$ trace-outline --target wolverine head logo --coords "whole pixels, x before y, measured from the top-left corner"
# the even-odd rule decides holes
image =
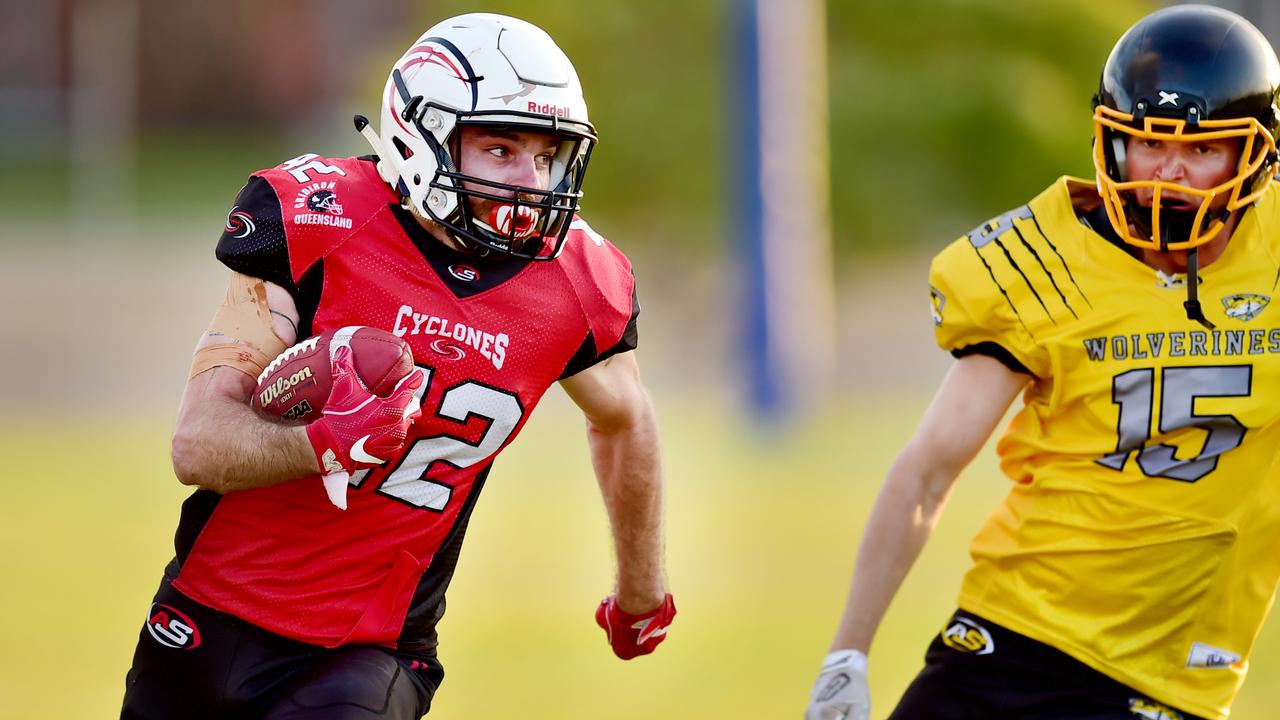
[[[1261,313],[1269,303],[1271,297],[1253,293],[1243,293],[1222,297],[1225,314],[1229,317],[1244,322],[1251,320]]]

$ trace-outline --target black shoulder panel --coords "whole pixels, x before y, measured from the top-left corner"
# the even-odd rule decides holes
[[[288,248],[283,222],[280,202],[272,186],[263,178],[254,175],[243,187],[227,217],[227,222],[216,249],[216,257],[233,271],[272,282],[291,290],[295,288],[290,267]]]

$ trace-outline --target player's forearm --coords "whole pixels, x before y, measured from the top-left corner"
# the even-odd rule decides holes
[[[955,476],[952,471],[940,468],[919,468],[904,453],[893,465],[868,521],[859,548],[854,575],[843,615],[831,647],[835,649],[852,648],[867,652],[890,603],[922,550],[942,511]]]
[[[609,515],[613,531],[618,569],[618,599],[623,610],[632,613],[647,612],[662,604],[665,591],[663,574],[662,519],[663,485],[658,431],[652,409],[647,405],[631,424],[610,428],[589,426],[588,434],[593,464]]]
[[[182,483],[206,488],[220,493],[270,485],[319,472],[318,463],[302,426],[288,426],[272,422],[258,415],[246,403],[211,390],[217,380],[203,385],[197,381],[188,386],[174,431],[171,452],[175,473]],[[235,373],[233,369],[217,368],[208,373]]]

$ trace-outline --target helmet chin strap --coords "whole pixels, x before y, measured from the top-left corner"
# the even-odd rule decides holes
[[[1187,250],[1187,265],[1186,270],[1187,298],[1183,304],[1188,319],[1195,321],[1210,329],[1216,327],[1204,314],[1198,295],[1199,278],[1198,269],[1198,247],[1193,247]],[[1167,252],[1168,245],[1172,242],[1181,242],[1189,239],[1194,223],[1195,213],[1175,210],[1166,210],[1162,218],[1160,236],[1161,252]],[[1154,239],[1152,231],[1154,209],[1135,205],[1129,206],[1132,212],[1129,216],[1138,229]]]
[[[353,117],[356,130],[370,143],[375,154],[381,163],[387,163],[392,169],[392,175],[400,177],[402,173],[396,158],[391,154],[386,152],[379,136],[372,129],[367,117],[358,114]]]
[[[1198,285],[1199,281],[1197,269],[1198,257],[1198,248],[1188,249],[1187,264],[1187,287],[1188,293],[1187,300],[1183,303],[1188,319],[1198,322],[1210,330],[1216,326],[1205,317],[1198,296]]]
[[[386,152],[379,136],[372,130],[368,118],[357,113],[354,117],[355,128],[369,143],[381,162],[388,163],[392,171],[391,174],[396,177],[403,177],[403,173],[397,158],[393,154]],[[483,256],[488,254],[489,249],[461,238],[450,232],[449,236],[469,251]],[[405,206],[416,216],[431,221],[431,219],[422,216],[421,212],[410,203],[406,202]],[[397,191],[404,192],[403,187]]]
[[[1192,247],[1187,252],[1186,276],[1187,280],[1187,298],[1183,304],[1188,319],[1198,322],[1210,330],[1216,326],[1205,317],[1198,295],[1199,278],[1198,273],[1198,247]],[[1161,247],[1167,247],[1169,242],[1188,238],[1194,217],[1185,212],[1171,213],[1162,224],[1161,239]],[[1175,227],[1180,228],[1176,238],[1171,238]]]

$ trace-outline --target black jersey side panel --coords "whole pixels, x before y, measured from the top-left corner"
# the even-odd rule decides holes
[[[461,510],[449,535],[436,553],[429,568],[421,579],[410,603],[409,610],[400,634],[400,649],[409,652],[424,652],[433,653],[437,644],[436,626],[445,612],[445,593],[455,571],[466,530],[473,510],[492,466],[488,465],[476,475],[471,493]]]

